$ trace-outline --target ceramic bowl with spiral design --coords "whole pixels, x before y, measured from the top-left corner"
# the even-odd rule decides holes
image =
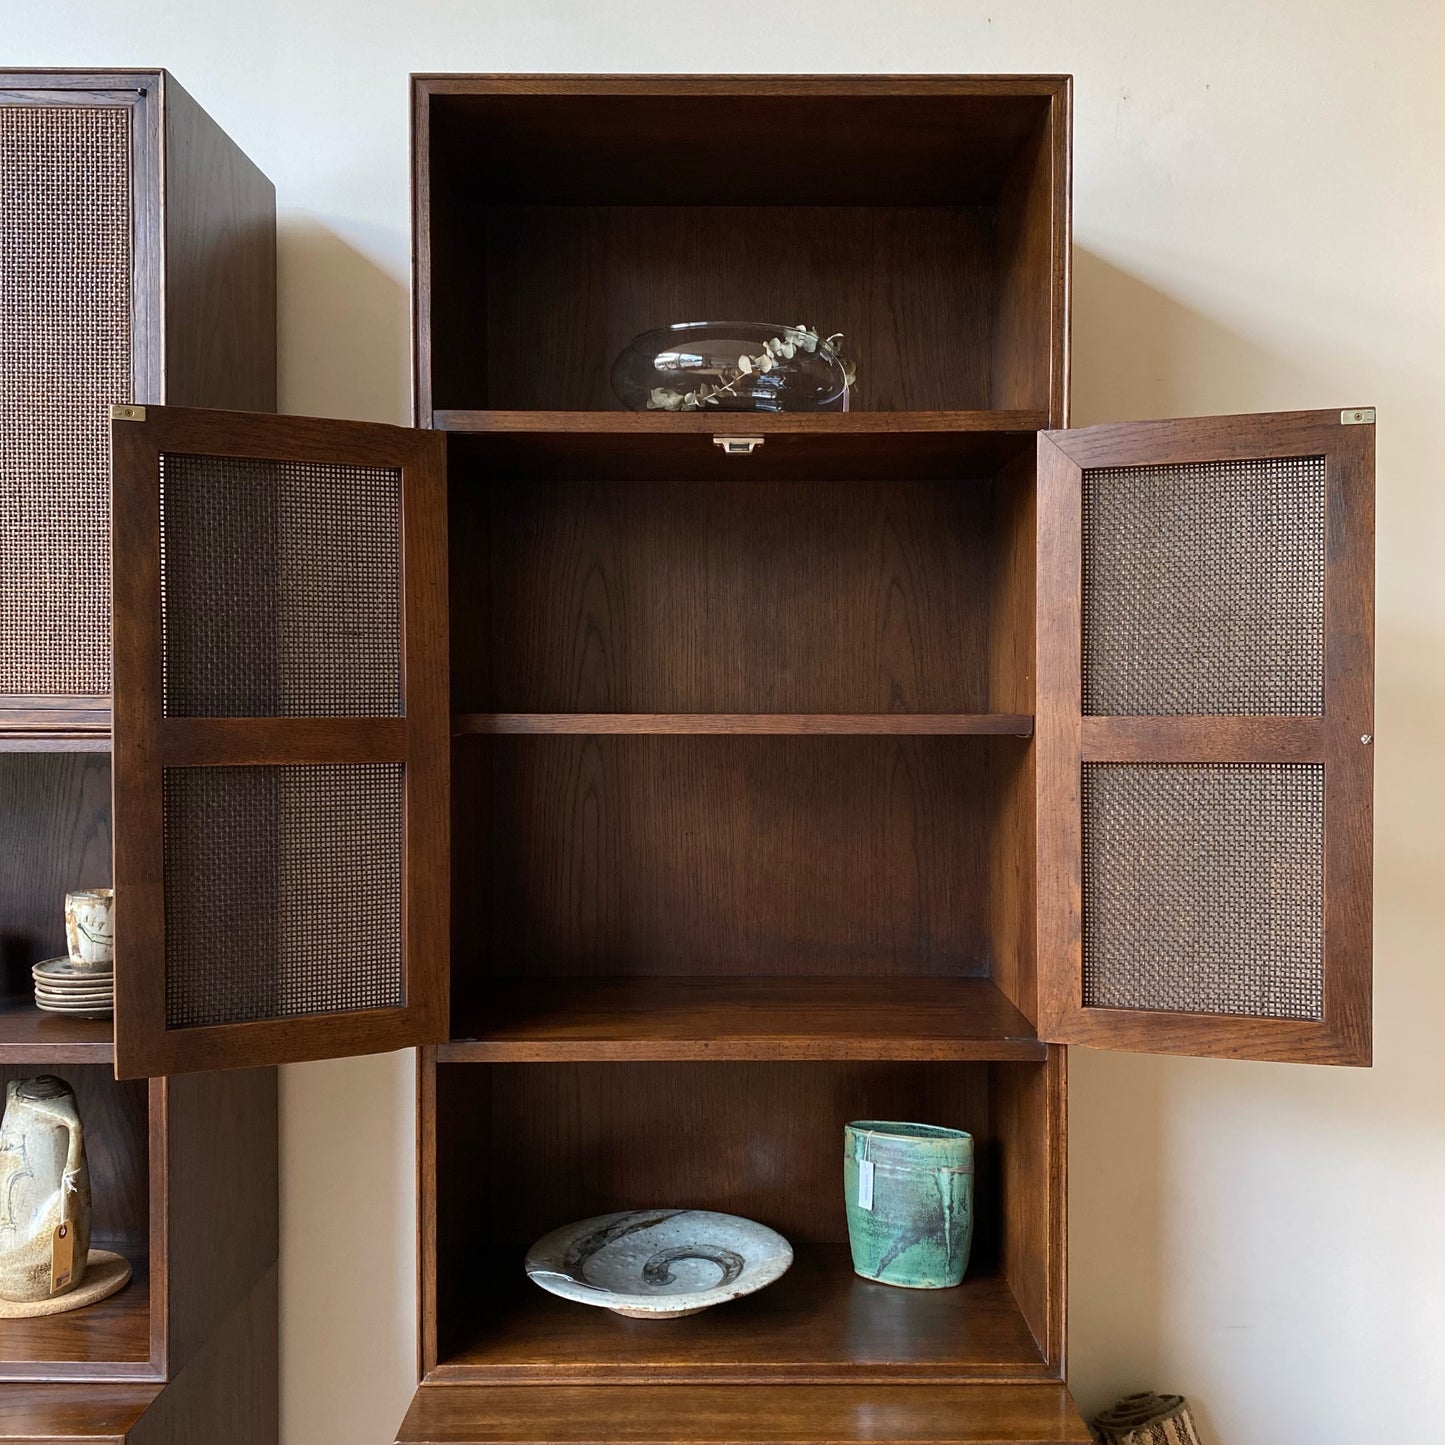
[[[525,1265],[528,1276],[543,1289],[568,1300],[604,1308],[629,1318],[664,1319],[685,1317],[760,1289],[782,1277],[793,1261],[793,1250],[785,1238],[763,1225],[737,1216],[701,1210],[659,1209],[612,1213],[569,1224],[542,1237],[528,1252]]]

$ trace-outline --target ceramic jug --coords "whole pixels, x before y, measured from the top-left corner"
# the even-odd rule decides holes
[[[9,1082],[0,1134],[0,1297],[13,1302],[36,1302],[76,1287],[83,1277],[90,1239],[91,1197],[82,1126],[73,1089],[61,1078],[46,1076]],[[52,1290],[52,1251],[56,1227],[63,1223],[70,1225],[71,1278],[60,1290]]]

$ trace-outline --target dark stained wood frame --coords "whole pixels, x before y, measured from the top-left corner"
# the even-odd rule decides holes
[[[1036,96],[1050,101],[1043,142],[1048,165],[1040,164],[1033,182],[1049,192],[1049,232],[1030,239],[1048,247],[1048,355],[1038,361],[1048,370],[1048,425],[1067,426],[1069,411],[1070,258],[1072,183],[1072,75],[927,76],[911,75],[617,75],[493,74],[413,74],[411,78],[411,204],[413,223],[412,307],[414,421],[419,427],[457,425],[433,417],[432,234],[430,102],[433,96],[467,95],[644,96],[729,96],[744,102],[748,96]],[[1003,318],[1010,330],[1017,317]]]
[[[1374,471],[1374,425],[1344,423],[1340,411],[1313,411],[1115,425],[1040,434],[1038,453],[1038,690],[1036,724],[1039,826],[1037,852],[1041,1039],[1125,1050],[1321,1063],[1369,1064],[1371,1057]],[[1084,469],[1319,455],[1326,464],[1325,693],[1323,717],[1082,717],[1081,480]],[[1088,1007],[1082,1005],[1080,764],[1089,761],[1320,762],[1325,767],[1324,1019],[1302,1021]]]
[[[67,106],[121,108],[131,111],[131,395],[114,401],[160,401],[163,391],[161,287],[162,261],[160,162],[162,130],[161,71],[81,72],[62,70],[0,74],[0,103],[53,107]],[[102,695],[34,696],[0,695],[0,749],[7,751],[105,751],[109,749],[110,697]]]
[[[444,439],[434,434],[380,425],[172,408],[149,408],[144,420],[112,422],[115,655],[114,827],[116,888],[126,902],[119,912],[117,942],[116,1063],[118,1077],[267,1064],[389,1050],[445,1038],[448,1024],[448,869],[449,731]],[[402,473],[402,658],[405,717],[398,719],[166,719],[162,717],[158,465],[163,452],[278,459],[400,469]],[[404,764],[403,899],[405,1002],[402,1007],[173,1030],[165,1028],[165,968],[162,773],[167,766],[393,761]]]
[[[662,1384],[578,1386],[421,1385],[396,1438],[403,1445],[591,1445],[600,1439],[625,1440],[631,1445],[775,1445],[782,1441],[832,1445],[903,1440],[913,1445],[1087,1445],[1091,1437],[1063,1384],[962,1384],[929,1386],[835,1384],[731,1387],[699,1384],[686,1389]]]
[[[544,1369],[513,1363],[457,1363],[441,1356],[439,1219],[444,1171],[459,1166],[447,1153],[438,1090],[438,1065],[503,1061],[543,1064],[579,1057],[562,1048],[511,1056],[452,1043],[417,1051],[418,1375],[423,1393],[435,1387],[500,1389],[522,1383],[534,1388],[603,1384],[609,1392],[665,1383],[701,1388],[727,1381],[735,1399],[772,1386],[792,1390],[811,1385],[929,1386],[923,1393],[988,1380],[1005,1389],[1029,1381],[1062,1381],[1066,1378],[1067,1254],[1067,1048],[1037,1045],[1035,1052],[993,1051],[990,1089],[1000,1125],[1017,1144],[1000,1162],[1005,1181],[1000,1264],[1016,1303],[1036,1341],[1040,1359],[989,1368],[901,1360],[882,1363],[843,1359],[780,1371],[716,1365],[679,1356],[663,1366],[612,1367],[565,1357]],[[848,1052],[735,1054],[723,1049],[708,1059],[852,1058]],[[953,1060],[961,1056],[945,1046],[932,1051],[889,1052],[888,1059]],[[605,1057],[654,1060],[673,1057],[665,1052],[643,1049]],[[474,1088],[486,1100],[491,1086],[482,1068]],[[667,1341],[658,1340],[658,1359],[668,1356]],[[599,1396],[608,1407],[619,1396]]]

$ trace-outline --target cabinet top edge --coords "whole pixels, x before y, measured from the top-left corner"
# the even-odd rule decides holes
[[[69,67],[38,67],[0,71],[0,91],[42,89],[75,90],[136,89],[142,80],[156,87],[171,76],[167,69],[156,67],[116,67],[103,70],[91,70]]]
[[[1341,407],[1289,411],[1240,413],[1215,413],[1176,418],[1172,417],[1103,422],[1082,426],[1040,430],[1041,437],[1067,451],[1075,444],[1085,441],[1103,440],[1128,433],[1137,435],[1195,424],[1226,428],[1267,422],[1280,430],[1293,431],[1329,426],[1336,427],[1343,425]],[[1342,409],[1374,414],[1374,406],[1363,405]]]
[[[648,73],[628,74],[508,72],[412,72],[409,81],[417,95],[515,94],[528,96],[595,94],[635,95],[722,94],[744,91],[778,94],[813,95],[863,94],[1052,97],[1072,88],[1072,74],[1037,73],[1001,74],[894,74]]]

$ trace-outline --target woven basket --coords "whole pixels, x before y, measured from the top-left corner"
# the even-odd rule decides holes
[[[1093,1423],[1095,1438],[1102,1445],[1204,1445],[1185,1401],[1180,1395],[1161,1395],[1145,1392],[1125,1397],[1110,1409],[1103,1412]]]

